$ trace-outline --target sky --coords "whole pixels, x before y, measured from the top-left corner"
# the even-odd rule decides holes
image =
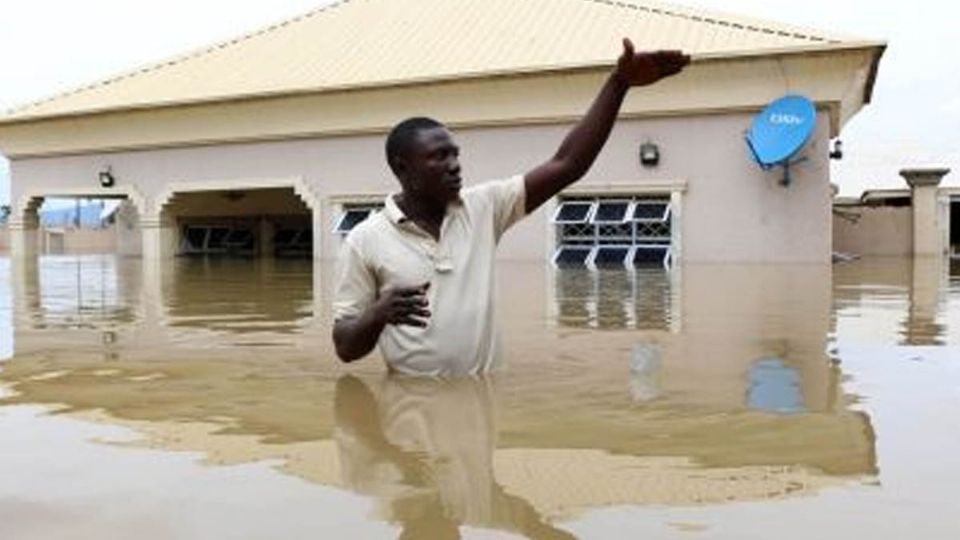
[[[903,187],[898,171],[907,167],[937,165],[952,167],[955,171],[944,184],[960,185],[960,110],[960,67],[951,38],[960,13],[960,3],[926,0],[883,2],[868,0],[682,0],[683,4],[838,32],[852,36],[885,40],[890,44],[882,62],[872,104],[859,113],[843,130],[844,160],[832,163],[832,181],[838,184],[843,195],[856,195],[869,187]],[[327,3],[323,0],[165,0],[161,2],[118,0],[13,0],[0,3],[0,110],[12,107],[256,29]],[[0,204],[7,203],[9,195],[8,164],[0,157]]]

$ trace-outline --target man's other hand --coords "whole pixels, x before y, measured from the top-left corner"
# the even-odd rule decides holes
[[[632,41],[624,37],[623,44],[624,50],[619,58],[615,72],[615,77],[623,84],[630,86],[644,86],[653,84],[662,79],[679,73],[684,67],[690,63],[690,56],[675,50],[636,53]]]
[[[385,324],[398,325],[407,325],[417,327],[426,327],[430,314],[426,293],[429,288],[429,283],[414,287],[401,287],[389,289],[378,299],[374,308],[378,316]]]

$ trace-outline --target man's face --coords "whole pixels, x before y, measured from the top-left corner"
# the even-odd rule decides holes
[[[453,141],[450,132],[443,126],[419,131],[404,160],[404,188],[419,197],[436,204],[445,204],[457,199],[462,186],[461,169],[459,162],[459,148]]]

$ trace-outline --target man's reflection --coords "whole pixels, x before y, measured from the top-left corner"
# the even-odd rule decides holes
[[[493,410],[495,382],[484,377],[452,380],[418,379],[387,376],[374,392],[366,383],[351,375],[346,375],[337,382],[335,401],[336,429],[344,483],[360,493],[372,495],[380,500],[387,519],[400,524],[403,530],[399,538],[460,538],[459,527],[465,525],[518,532],[530,538],[575,538],[571,534],[547,524],[529,502],[505,492],[495,479],[492,462],[496,431]]]

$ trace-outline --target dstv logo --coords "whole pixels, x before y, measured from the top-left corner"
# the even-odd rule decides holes
[[[800,125],[804,123],[804,119],[801,117],[793,114],[785,113],[771,113],[769,119],[772,124],[793,125]]]

